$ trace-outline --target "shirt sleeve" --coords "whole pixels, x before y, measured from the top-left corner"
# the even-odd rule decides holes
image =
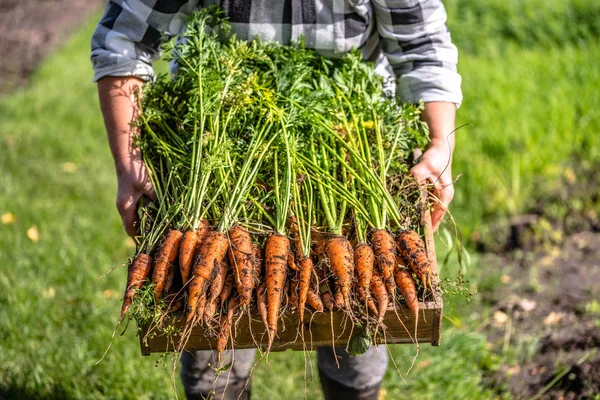
[[[91,59],[94,71],[94,82],[105,76],[135,76],[147,81],[155,78],[152,63],[160,58],[161,54],[160,47],[164,40],[178,33],[199,1],[175,0],[108,0],[105,12],[94,32],[91,41]]]
[[[396,93],[401,100],[415,103],[421,100],[426,102],[435,101],[453,102],[458,106],[462,103],[461,78],[457,71],[458,52],[451,40],[450,33],[446,26],[447,15],[441,0],[372,0],[379,34],[381,38],[381,47],[391,66],[396,77]]]

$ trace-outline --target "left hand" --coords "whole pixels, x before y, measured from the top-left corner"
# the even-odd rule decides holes
[[[434,232],[438,228],[443,219],[447,209],[454,196],[454,188],[451,169],[452,159],[452,150],[447,142],[440,140],[431,143],[429,147],[422,156],[417,164],[411,169],[411,173],[420,184],[424,184],[433,185],[433,194],[438,200],[433,200],[432,224]]]

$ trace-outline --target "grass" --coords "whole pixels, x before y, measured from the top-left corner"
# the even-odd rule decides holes
[[[97,18],[93,18],[64,47],[43,63],[27,88],[0,99],[0,215],[11,212],[17,220],[10,224],[0,224],[0,260],[4,263],[0,280],[0,398],[162,399],[172,397],[168,367],[157,366],[158,356],[141,357],[133,325],[123,337],[117,337],[103,362],[95,366],[108,344],[117,316],[126,272],[123,267],[103,279],[98,279],[105,271],[124,262],[132,252],[114,207],[115,178],[89,65],[89,39]],[[594,93],[600,82],[596,59],[600,58],[600,45],[592,40],[583,43],[573,40],[559,47],[542,42],[524,48],[525,42],[513,38],[505,44],[490,39],[485,46],[462,52],[460,69],[464,79],[465,102],[459,113],[459,122],[472,124],[458,132],[455,174],[460,174],[453,211],[465,232],[484,231],[489,221],[526,210],[534,193],[551,189],[564,164],[575,156],[591,160],[599,158],[600,98]],[[405,385],[390,367],[384,383],[389,398],[407,397],[426,398],[486,399],[498,395],[484,384],[485,374],[498,366],[498,358],[489,350],[484,336],[472,332],[487,311],[478,296],[471,304],[453,298],[446,301],[443,343],[439,349],[425,345]],[[258,398],[304,399],[303,353],[272,354],[269,366],[262,364],[254,371],[253,394]],[[471,9],[466,25],[454,32],[458,43],[466,43],[482,8],[465,1],[449,1],[449,13]],[[474,256],[470,277],[481,289],[494,290],[495,280],[481,278],[489,274]],[[395,346],[391,352],[404,373],[416,351],[410,346]],[[307,381],[307,398],[321,398],[317,377]],[[32,241],[26,233],[34,225],[39,233],[39,241]],[[457,268],[450,263],[444,274],[453,275]]]

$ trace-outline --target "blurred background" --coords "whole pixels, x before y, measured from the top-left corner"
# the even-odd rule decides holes
[[[394,346],[390,349],[405,381],[390,366],[381,398],[456,399],[523,398],[600,399],[600,174],[600,2],[592,0],[447,0],[448,24],[459,51],[465,101],[458,113],[459,126],[455,156],[456,196],[450,211],[462,232],[467,251],[464,265],[459,268],[449,223],[439,231],[437,248],[442,277],[452,279],[463,271],[468,287],[479,291],[472,300],[446,292],[444,330],[441,348],[423,344],[413,369],[406,375],[416,351],[415,346]],[[134,325],[114,341],[106,357],[96,366],[109,343],[118,312],[126,272],[124,267],[101,279],[102,273],[124,262],[134,251],[133,243],[126,237],[114,205],[116,182],[99,108],[89,60],[89,39],[102,11],[103,1],[65,0],[0,0],[0,210],[0,399],[158,399],[174,397],[171,384],[172,361],[157,356],[141,357]],[[309,367],[305,370],[303,353],[272,354],[268,365],[261,363],[254,372],[253,393],[258,399],[321,399],[318,378]]]

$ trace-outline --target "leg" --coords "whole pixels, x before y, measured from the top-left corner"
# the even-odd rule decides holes
[[[336,347],[339,365],[338,369],[332,347],[322,347],[317,349],[317,363],[325,400],[335,400],[339,399],[350,400],[377,400],[380,388],[388,363],[388,354],[385,346],[370,347],[367,352],[357,357],[350,356],[343,347]]]
[[[225,366],[233,361],[232,366],[217,378],[213,369],[216,364],[216,352],[210,351],[184,352],[181,357],[181,378],[188,400],[208,399],[210,392],[214,389],[214,400],[245,400],[250,398],[250,387],[248,382],[248,389],[244,390],[256,353],[256,349],[242,349],[226,352],[221,363]]]

